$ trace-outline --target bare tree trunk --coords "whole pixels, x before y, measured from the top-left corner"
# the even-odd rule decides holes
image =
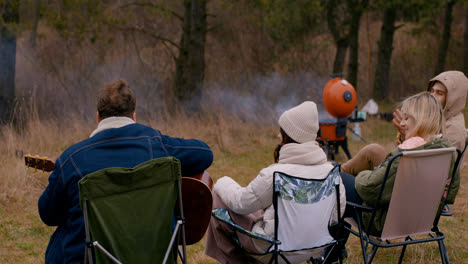
[[[186,75],[188,63],[187,64],[188,59],[189,45],[191,29],[191,0],[184,0],[184,13],[183,30],[180,42],[179,49],[179,53],[176,59],[175,89],[175,94],[178,99],[182,101],[185,97],[186,92],[187,94],[186,88],[189,81]]]
[[[358,85],[358,71],[359,63],[358,59],[359,43],[359,36],[360,20],[363,12],[367,5],[368,0],[364,0],[357,5],[356,3],[351,3],[350,8],[352,13],[351,20],[349,36],[350,53],[349,56],[347,80],[353,85],[356,90]]]
[[[464,63],[463,68],[464,66],[464,71],[465,75],[468,75],[468,7],[465,7],[465,19],[464,38]]]
[[[446,60],[451,34],[451,26],[453,18],[452,12],[454,4],[456,3],[456,0],[451,0],[449,1],[448,1],[445,7],[444,27],[442,37],[440,40],[439,50],[438,57],[434,74],[435,75],[439,74],[439,73],[444,71]]]
[[[16,35],[14,31],[6,25],[4,26],[0,26],[0,123],[5,123],[11,121],[12,117],[15,95],[15,77],[16,55]],[[8,1],[4,1],[3,5],[0,5],[0,10],[3,9],[2,17],[4,22],[8,24],[16,24],[19,20],[18,8],[19,4],[18,0],[12,0]]]
[[[360,14],[359,17],[354,17],[354,14],[353,16],[353,23],[352,21],[350,32],[350,52],[349,56],[348,69],[347,79],[357,90],[357,84],[358,64],[358,59],[359,37],[359,26]],[[358,21],[354,21],[355,19]]]
[[[176,61],[175,94],[179,102],[183,103],[186,108],[192,111],[199,111],[200,107],[201,93],[203,84],[205,67],[205,61],[204,57],[205,51],[205,44],[207,27],[206,16],[206,0],[184,0],[185,9],[183,31],[180,43],[179,55]]]
[[[395,30],[396,10],[395,8],[390,8],[385,10],[384,11],[383,22],[381,30],[381,34],[380,39],[378,43],[378,59],[376,67],[373,90],[373,97],[378,100],[383,99],[388,95],[389,79],[390,70],[391,66],[391,59],[393,48],[393,39]]]
[[[36,46],[37,32],[38,25],[40,14],[40,4],[41,0],[34,0],[34,4],[32,14],[33,14],[32,23],[32,27],[29,41],[32,48]]]
[[[338,28],[336,21],[336,17],[335,10],[338,4],[336,0],[330,0],[326,2],[327,22],[328,27],[333,38],[335,42],[336,48],[336,52],[333,67],[332,73],[343,73],[345,60],[346,60],[346,56],[348,47],[348,36],[344,28]]]
[[[347,53],[348,45],[348,41],[341,39],[336,42],[336,53],[333,68],[333,73],[343,73],[345,61]]]

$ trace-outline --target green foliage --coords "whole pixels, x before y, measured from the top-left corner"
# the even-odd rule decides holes
[[[299,0],[295,1],[283,0],[264,0],[258,2],[258,5],[265,9],[264,21],[264,25],[268,34],[275,40],[285,44],[294,42],[294,40],[312,31],[318,24],[322,8],[319,0]]]
[[[18,30],[19,14],[19,1],[17,0],[0,0],[0,28],[6,27],[8,32],[17,32]]]
[[[110,7],[111,6],[102,1],[96,0],[62,0],[64,1],[51,2],[42,13],[48,25],[56,29],[58,33],[67,38],[73,38],[79,40],[83,40],[88,38],[92,42],[96,41],[104,30],[104,26],[117,24],[122,20],[114,18],[107,12]]]

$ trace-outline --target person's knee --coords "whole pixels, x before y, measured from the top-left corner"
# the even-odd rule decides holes
[[[372,144],[367,145],[362,149],[365,149],[367,153],[372,153],[372,154],[385,152],[385,149],[379,144],[374,143]]]
[[[373,143],[375,144],[370,144],[364,147],[363,150],[365,154],[369,157],[373,157],[385,155],[386,151],[385,150],[381,145],[377,144]]]

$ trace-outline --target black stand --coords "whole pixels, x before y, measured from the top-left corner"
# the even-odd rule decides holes
[[[348,159],[351,159],[352,157],[348,149],[347,137],[346,136],[344,140],[330,141],[326,140],[328,139],[321,140],[317,140],[321,147],[323,148],[326,154],[328,158],[329,156],[331,160],[335,160],[335,154],[338,154],[339,150],[339,147],[341,147],[346,155]]]

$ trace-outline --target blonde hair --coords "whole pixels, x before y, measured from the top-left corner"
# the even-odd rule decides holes
[[[428,92],[422,92],[405,99],[401,104],[401,108],[403,113],[414,118],[415,122],[414,135],[410,136],[417,136],[421,137],[427,141],[433,140],[440,134],[445,137],[445,122],[442,107],[439,101],[433,95]],[[408,138],[409,134],[405,136]]]

